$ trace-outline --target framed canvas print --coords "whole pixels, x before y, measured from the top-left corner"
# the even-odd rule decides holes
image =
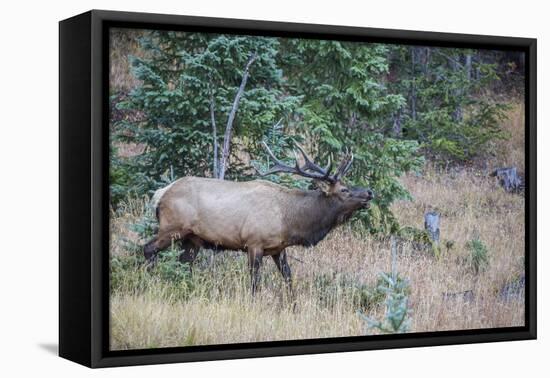
[[[91,367],[161,363],[528,339],[536,338],[536,179],[535,174],[536,40],[532,39],[101,11],[92,11],[60,22],[60,356]]]

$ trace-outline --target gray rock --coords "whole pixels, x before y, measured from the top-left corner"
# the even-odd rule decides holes
[[[517,192],[523,189],[523,185],[522,181],[517,172],[516,167],[508,167],[506,168],[498,168],[494,170],[491,174],[492,177],[497,177],[501,186],[505,189],[506,192]]]
[[[518,279],[508,283],[504,285],[501,289],[499,293],[499,297],[502,301],[507,302],[524,299],[525,295],[525,275],[523,275]]]
[[[439,226],[440,216],[437,212],[429,212],[425,214],[425,224],[424,222],[425,230],[427,231],[430,238],[434,243],[438,244],[440,237],[440,230]]]

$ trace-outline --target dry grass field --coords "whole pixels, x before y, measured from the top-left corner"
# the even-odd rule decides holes
[[[144,200],[131,202],[111,215],[111,260],[113,275],[111,285],[111,329],[110,342],[112,350],[351,336],[371,334],[357,311],[362,310],[370,317],[380,319],[385,313],[384,298],[374,294],[380,272],[389,272],[391,268],[390,240],[357,235],[348,224],[333,231],[318,245],[309,249],[298,247],[288,249],[294,280],[296,307],[290,306],[282,280],[271,259],[265,258],[262,273],[261,290],[253,301],[250,293],[245,254],[234,252],[216,253],[204,250],[191,274],[171,280],[162,270],[162,262],[156,267],[157,275],[132,262],[136,251],[126,247],[128,242],[143,243],[129,227],[143,217],[146,207]],[[410,332],[436,331],[519,326],[524,324],[524,294],[503,298],[502,291],[504,287],[521,279],[524,271],[524,195],[507,193],[479,167],[441,172],[428,165],[421,174],[400,178],[415,200],[395,202],[392,209],[402,225],[423,228],[423,216],[427,211],[435,210],[441,213],[441,255],[437,259],[429,249],[418,248],[411,242],[399,242],[397,268],[400,276],[408,280],[410,285]],[[515,105],[505,126],[510,131],[511,139],[496,147],[497,153],[487,166],[515,164],[523,174],[523,108]],[[472,266],[468,242],[479,239],[487,248],[488,262],[486,268],[476,273]]]

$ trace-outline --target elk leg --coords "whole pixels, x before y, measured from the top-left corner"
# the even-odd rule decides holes
[[[189,268],[191,272],[192,270],[192,266],[198,254],[198,248],[192,241],[188,240],[182,242],[182,247],[183,251],[180,255],[179,257],[179,261],[184,264],[186,263],[189,264]]]
[[[248,248],[248,256],[249,264],[251,279],[252,295],[254,296],[258,287],[260,278],[260,269],[262,261],[263,255],[263,250],[260,248]]]
[[[174,237],[172,237],[170,233],[166,233],[166,232],[158,235],[150,241],[144,246],[144,256],[148,263],[153,263],[159,251],[163,250],[170,246]]]
[[[290,299],[293,299],[292,280],[291,274],[291,270],[287,260],[286,252],[284,250],[277,254],[271,255],[286,284]]]
[[[168,247],[171,243],[170,239],[161,238],[157,236],[147,243],[144,247],[144,257],[148,263],[153,263],[156,259],[158,252]]]

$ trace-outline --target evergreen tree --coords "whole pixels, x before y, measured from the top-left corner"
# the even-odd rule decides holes
[[[298,125],[300,131],[315,149],[316,155],[322,159],[331,156],[335,158],[347,148],[351,148],[355,158],[351,171],[347,179],[358,185],[367,186],[375,191],[375,200],[367,212],[360,213],[359,217],[370,232],[387,232],[398,228],[397,222],[390,210],[390,204],[396,199],[409,197],[409,193],[396,178],[407,172],[419,169],[424,161],[417,153],[418,145],[414,140],[403,140],[385,137],[384,133],[392,115],[403,108],[406,102],[402,95],[390,93],[383,82],[388,72],[388,47],[384,45],[333,41],[303,40],[285,40],[280,56],[286,58],[281,64],[284,68],[285,74],[292,78],[289,82],[292,94],[303,94]]]
[[[123,161],[126,170],[130,172],[130,182],[120,183],[139,194],[156,189],[161,183],[163,175],[170,171],[173,177],[192,175],[218,177],[223,170],[228,172],[230,176],[239,174],[238,156],[228,156],[233,150],[231,143],[238,139],[243,143],[248,139],[261,135],[280,118],[288,115],[297,100],[283,94],[281,89],[284,82],[281,71],[276,65],[278,40],[273,38],[219,35],[203,33],[190,33],[157,31],[146,34],[140,41],[146,58],[132,58],[133,73],[143,83],[132,91],[127,100],[118,104],[119,108],[136,110],[146,115],[142,122],[122,120],[116,126],[123,130],[118,134],[120,139],[145,145],[145,153]]]
[[[392,48],[391,61],[391,73],[388,86],[392,92],[404,94],[408,103],[400,112],[396,113],[394,122],[400,125],[398,134],[404,138],[417,140],[436,161],[443,162],[468,160],[487,152],[491,141],[506,136],[499,126],[504,117],[506,108],[503,104],[488,100],[481,91],[499,78],[493,64],[484,63],[483,58],[485,51],[474,54],[474,50],[410,46],[397,46]]]

